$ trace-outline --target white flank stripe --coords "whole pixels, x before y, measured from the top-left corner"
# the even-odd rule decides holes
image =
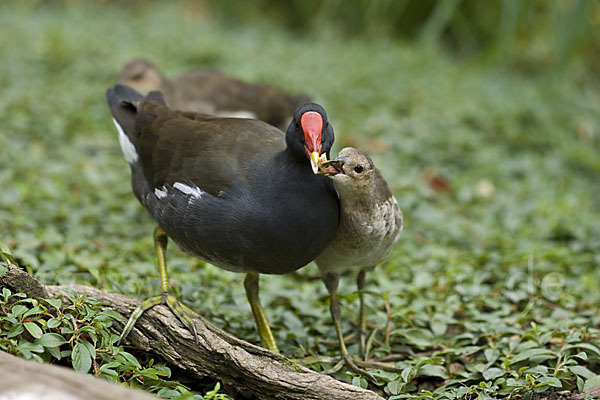
[[[124,157],[126,161],[130,164],[138,161],[138,155],[134,146],[129,139],[117,121],[113,117],[113,121],[118,131],[119,137],[119,143]]]
[[[155,196],[159,199],[161,199],[167,196],[167,192],[165,187],[163,186],[162,190],[157,188],[155,188],[154,192]]]
[[[202,196],[203,192],[200,188],[196,187],[191,187],[185,184],[179,182],[175,182],[173,186],[175,188],[182,192],[182,193],[190,195],[196,198],[200,198]]]

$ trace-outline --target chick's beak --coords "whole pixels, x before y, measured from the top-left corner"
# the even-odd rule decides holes
[[[343,166],[347,158],[345,157],[339,157],[334,160],[320,160],[319,166],[319,170],[318,174],[328,176],[332,176],[340,174],[344,174]]]

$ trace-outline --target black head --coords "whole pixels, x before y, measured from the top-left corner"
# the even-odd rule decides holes
[[[296,155],[307,157],[310,162],[314,172],[317,173],[319,156],[324,153],[329,159],[329,154],[334,141],[334,130],[328,120],[326,111],[320,105],[313,103],[307,103],[296,108],[293,118],[286,132],[286,142],[288,149]]]

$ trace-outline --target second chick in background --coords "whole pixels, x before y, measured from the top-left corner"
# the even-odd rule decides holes
[[[224,117],[252,118],[261,120],[279,128],[285,132],[295,110],[299,105],[310,102],[310,97],[304,94],[288,93],[276,88],[265,85],[249,83],[216,71],[206,70],[190,71],[170,79],[163,76],[157,66],[148,60],[136,59],[125,64],[121,71],[119,82],[134,89],[144,95],[156,90],[163,93],[168,105],[172,108],[180,110],[199,112]]]

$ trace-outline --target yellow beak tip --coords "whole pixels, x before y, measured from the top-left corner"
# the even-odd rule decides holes
[[[319,154],[316,152],[311,152],[311,158],[310,156],[311,166],[314,174],[318,174],[317,173],[319,169]]]

